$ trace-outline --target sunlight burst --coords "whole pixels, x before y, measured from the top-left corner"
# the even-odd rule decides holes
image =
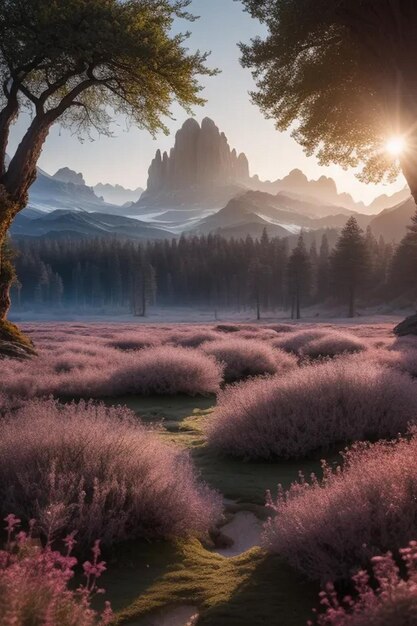
[[[386,151],[392,156],[397,157],[401,155],[404,151],[406,147],[406,142],[403,136],[393,136],[386,142],[385,147]]]

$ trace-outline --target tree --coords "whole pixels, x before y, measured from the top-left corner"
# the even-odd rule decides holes
[[[29,188],[36,178],[36,165],[51,127],[57,122],[81,135],[95,129],[99,133],[109,134],[109,111],[123,115],[133,123],[153,133],[165,127],[162,119],[170,113],[171,104],[176,101],[186,109],[203,102],[197,80],[198,75],[214,73],[205,66],[207,55],[199,53],[190,54],[183,45],[187,35],[172,35],[172,27],[174,18],[195,19],[186,11],[190,0],[69,0],[54,2],[47,0],[0,0],[0,249],[2,249],[9,228],[16,214],[26,206]],[[8,162],[6,154],[11,126],[25,109],[31,110],[31,122],[17,149]],[[0,256],[0,321],[7,319],[10,272],[7,262],[2,264]]]
[[[317,279],[317,286],[318,300],[321,302],[325,301],[328,297],[330,292],[330,261],[329,263],[330,251],[327,235],[323,234],[321,242],[318,262]]]
[[[133,280],[132,299],[132,307],[134,315],[137,316],[146,317],[148,306],[154,304],[156,296],[157,290],[156,274],[155,270],[147,258],[142,258],[140,267],[135,275]]]
[[[322,165],[337,163],[345,167],[363,166],[361,179],[378,182],[385,178],[394,179],[401,168],[417,202],[417,74],[415,70],[417,51],[417,3],[413,0],[243,0],[246,10],[266,26],[268,33],[265,38],[255,38],[249,45],[241,44],[243,65],[252,69],[258,86],[252,97],[267,116],[275,119],[279,130],[293,129],[293,135],[309,155],[316,154]],[[385,149],[390,136],[398,136],[406,140],[407,148],[398,160],[395,143],[391,152]]]
[[[347,300],[349,317],[354,317],[355,313],[355,306],[358,293],[361,287],[366,283],[368,275],[369,263],[364,236],[355,218],[352,216],[348,220],[341,234],[331,255],[331,267],[333,280],[336,292],[339,292],[342,298]]]
[[[407,227],[408,231],[396,250],[392,259],[389,272],[389,290],[392,296],[403,296],[410,304],[417,305],[417,289],[415,279],[415,270],[417,266],[417,211],[412,219],[412,223]]]
[[[261,304],[265,297],[265,285],[268,274],[268,267],[261,263],[258,257],[255,257],[250,263],[248,267],[248,280],[249,300],[255,304],[256,310],[257,320],[261,320]]]
[[[291,304],[291,318],[301,319],[301,306],[309,292],[311,284],[311,266],[309,257],[305,245],[303,235],[300,235],[296,248],[293,251],[288,262],[287,273],[288,287]]]

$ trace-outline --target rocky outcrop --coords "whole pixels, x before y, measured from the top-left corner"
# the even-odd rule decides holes
[[[244,154],[238,154],[236,150],[230,148],[225,134],[221,132],[211,119],[205,118],[200,125],[195,119],[188,119],[177,133],[174,146],[169,153],[158,150],[150,166],[147,188],[139,204],[143,206],[149,204],[164,206],[199,203],[208,205],[230,199],[240,188],[248,185],[250,181],[248,160]]]
[[[67,167],[65,167],[60,169],[54,174],[53,178],[60,181],[64,183],[70,183],[76,185],[80,185],[85,186],[86,184],[82,174],[74,171]]]
[[[408,317],[394,328],[394,334],[398,336],[417,335],[417,314]]]

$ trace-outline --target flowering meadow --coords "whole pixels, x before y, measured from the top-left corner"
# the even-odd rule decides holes
[[[205,325],[42,323],[25,326],[39,353],[32,361],[2,360],[0,364],[0,519],[8,520],[0,560],[0,618],[5,625],[139,624],[142,617],[182,603],[195,608],[203,624],[228,624],[220,608],[226,606],[241,624],[272,620],[277,611],[281,624],[306,624],[309,618],[320,626],[388,626],[396,612],[416,613],[417,476],[417,337],[394,338],[391,324],[220,324]],[[233,543],[225,529],[236,523],[239,545],[251,546],[249,533],[260,527],[255,549],[233,562],[215,552]],[[96,612],[97,576],[101,573],[116,613],[105,607]],[[255,587],[240,603],[234,600],[236,580]],[[287,600],[280,605],[274,591],[274,580],[282,579]],[[260,559],[269,569],[260,588],[254,573]],[[72,583],[91,568],[92,578],[78,588]],[[321,584],[323,590],[314,619],[310,615]],[[119,593],[125,569],[130,592]],[[216,590],[222,575],[225,597],[221,600]],[[252,531],[238,524],[253,515]],[[101,572],[100,546],[109,565]],[[167,552],[165,565],[150,566]]]

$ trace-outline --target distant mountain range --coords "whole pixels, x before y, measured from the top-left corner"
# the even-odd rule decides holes
[[[411,219],[416,212],[416,206],[413,198],[409,197],[406,201],[390,208],[384,210],[372,219],[370,225],[373,232],[376,237],[382,236],[388,242],[399,242],[405,235],[407,231],[407,226],[411,225]]]
[[[120,186],[101,183],[93,188],[86,185],[83,175],[68,168],[62,168],[51,176],[39,168],[37,179],[30,191],[29,207],[19,215],[12,227],[12,235],[19,236],[58,237],[62,234],[80,237],[99,236],[128,237],[134,239],[163,239],[185,233],[203,235],[218,233],[228,237],[260,236],[265,228],[271,236],[296,236],[301,230],[318,234],[330,229],[336,234],[344,225],[348,217],[354,214],[363,229],[370,225],[376,236],[382,235],[387,241],[400,241],[416,208],[407,188],[391,196],[382,195],[369,205],[355,202],[349,194],[339,193],[333,179],[323,176],[316,180],[310,180],[299,170],[294,170],[282,179],[271,182],[250,175],[247,157],[230,147],[226,137],[210,119],[206,117],[201,124],[190,118],[178,132],[172,150],[163,154],[158,150],[149,170],[147,189],[126,189]]]
[[[165,230],[156,228],[138,220],[116,215],[79,211],[57,210],[47,213],[31,208],[27,208],[17,215],[11,227],[11,236],[16,237],[44,237],[53,238],[68,237],[79,238],[112,237],[142,240],[173,238],[174,234]]]
[[[120,185],[114,185],[100,183],[93,187],[93,188],[96,195],[101,198],[107,203],[113,204],[119,206],[124,206],[129,205],[132,203],[138,202],[144,191],[144,189],[140,187],[133,189],[127,189]]]
[[[341,229],[351,214],[355,215],[361,227],[366,228],[371,221],[371,217],[366,215],[358,214],[343,208],[330,205],[321,205],[313,201],[304,201],[296,197],[281,192],[275,195],[257,191],[249,191],[231,200],[222,210],[201,220],[191,231],[195,234],[207,234],[215,232],[237,237],[244,233],[249,233],[254,236],[260,235],[265,227],[270,236],[284,236],[298,233],[302,230]]]

